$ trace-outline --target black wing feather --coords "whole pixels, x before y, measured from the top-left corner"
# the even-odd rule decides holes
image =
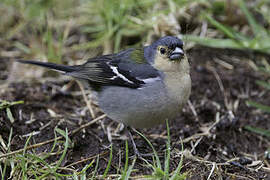
[[[133,88],[138,88],[145,84],[144,80],[146,79],[159,77],[160,76],[159,72],[148,63],[140,63],[134,62],[131,58],[130,54],[135,51],[133,49],[129,49],[116,54],[106,55],[90,59],[85,63],[81,65],[75,66],[70,66],[62,65],[51,63],[47,63],[35,61],[17,60],[18,62],[23,63],[36,65],[59,71],[66,75],[85,80],[89,81],[90,85],[92,84],[102,86],[112,85]]]
[[[141,80],[137,79],[137,78],[132,76],[129,71],[122,69],[120,69],[116,62],[112,63],[112,58],[111,61],[105,60],[94,60],[92,59],[87,62],[83,65],[82,65],[75,71],[67,73],[65,74],[67,75],[81,79],[89,80],[91,82],[95,82],[102,85],[112,85],[128,87],[133,88],[138,88],[140,87],[145,83]]]

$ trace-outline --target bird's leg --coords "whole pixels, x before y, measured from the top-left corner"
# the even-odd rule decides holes
[[[140,152],[138,150],[133,137],[131,133],[131,128],[129,127],[127,127],[127,130],[131,140],[133,147],[133,148],[135,155],[136,155],[140,158],[142,158],[142,156]]]
[[[133,148],[135,155],[139,157],[139,158],[152,156],[152,154],[143,154],[138,151],[140,150],[138,150],[133,137],[131,133],[132,127],[131,129],[128,125],[127,128],[127,130],[131,140],[133,147]]]

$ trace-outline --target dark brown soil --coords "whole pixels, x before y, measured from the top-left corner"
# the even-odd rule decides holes
[[[196,47],[188,51],[192,67],[192,93],[190,99],[191,104],[184,107],[182,115],[174,121],[169,122],[172,144],[171,169],[175,169],[179,161],[181,148],[180,139],[184,141],[185,154],[183,167],[181,172],[187,172],[189,179],[207,179],[215,161],[217,168],[211,176],[211,179],[264,179],[270,178],[265,168],[259,168],[260,164],[269,169],[270,160],[265,158],[264,154],[270,144],[270,140],[246,130],[245,126],[251,126],[270,129],[269,115],[246,105],[246,100],[254,100],[269,105],[270,99],[269,93],[255,83],[256,80],[265,79],[263,75],[253,70],[248,62],[252,62],[259,65],[262,59],[270,61],[270,57],[261,54],[247,53],[231,50],[210,49],[202,47]],[[90,121],[91,117],[89,112],[82,113],[86,103],[81,96],[71,95],[75,91],[80,92],[76,82],[69,90],[64,92],[59,89],[69,81],[54,82],[49,80],[41,84],[37,79],[36,82],[14,82],[3,88],[0,92],[0,99],[11,101],[23,100],[24,104],[11,107],[15,121],[12,125],[4,110],[0,110],[0,134],[7,143],[11,127],[13,126],[12,151],[23,148],[27,137],[21,136],[35,131],[39,133],[31,138],[30,144],[34,144],[55,138],[54,130],[55,126],[63,130],[67,128],[69,132]],[[70,136],[73,143],[68,152],[64,161],[61,166],[66,166],[83,159],[92,157],[101,154],[97,173],[102,174],[105,170],[109,157],[109,149],[110,143],[101,124],[106,128],[113,121],[106,119],[101,122],[98,122],[75,134]],[[160,155],[162,162],[164,158],[164,151],[166,147],[166,124],[148,129],[141,130],[151,142]],[[119,157],[122,168],[125,161],[125,141],[113,139],[113,159],[109,174],[119,173]],[[8,68],[12,64],[4,58],[0,58],[0,82],[8,78]],[[147,153],[152,152],[150,146],[133,131],[136,144],[141,153]],[[149,174],[151,169],[146,167],[142,160],[137,160],[134,168],[138,170],[132,175],[142,175]],[[50,151],[52,144],[48,144],[35,149],[36,153]],[[76,168],[82,168],[93,159],[73,165]],[[203,136],[195,137],[196,134],[204,132],[212,126],[211,130]],[[130,157],[132,158],[133,152],[131,142],[128,140]],[[236,157],[241,158],[225,165],[225,162]],[[249,166],[257,160],[263,161],[256,166]],[[54,116],[49,113],[48,108],[57,114]],[[36,120],[26,124],[32,117]],[[192,136],[195,138],[186,139]],[[196,112],[192,111],[192,106]],[[218,123],[214,124],[217,119]],[[112,127],[116,126],[115,122]]]

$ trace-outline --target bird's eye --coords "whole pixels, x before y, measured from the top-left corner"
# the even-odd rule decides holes
[[[166,53],[166,49],[164,48],[160,48],[160,52],[161,54],[165,54]]]

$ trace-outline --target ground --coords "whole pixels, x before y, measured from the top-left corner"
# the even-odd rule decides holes
[[[191,65],[192,91],[189,103],[185,106],[181,115],[176,119],[169,122],[171,137],[172,151],[170,169],[175,169],[179,161],[182,147],[180,142],[183,141],[184,149],[184,160],[181,172],[186,172],[188,179],[207,179],[210,173],[210,179],[257,179],[269,179],[269,166],[270,160],[265,157],[265,153],[269,147],[270,140],[247,130],[245,126],[251,126],[270,129],[269,119],[270,115],[259,111],[252,107],[247,106],[246,100],[252,100],[266,104],[270,103],[270,95],[263,88],[255,84],[255,81],[264,78],[260,73],[253,70],[251,64],[259,64],[262,59],[270,61],[270,57],[262,54],[230,50],[224,50],[201,47],[195,47],[187,51]],[[0,134],[6,143],[13,126],[13,134],[11,142],[11,152],[23,148],[28,136],[23,136],[36,131],[30,140],[29,144],[34,144],[55,138],[55,126],[65,131],[66,127],[69,132],[92,120],[76,82],[64,92],[61,88],[69,83],[68,80],[51,79],[41,82],[38,78],[34,81],[6,82],[12,62],[5,58],[0,58],[0,78],[1,82],[0,99],[10,101],[24,100],[24,104],[15,105],[10,108],[16,122],[11,123],[5,111],[0,109]],[[70,135],[72,146],[68,149],[67,154],[61,166],[67,167],[73,163],[73,168],[82,168],[99,154],[100,156],[98,174],[103,174],[108,162],[110,151],[110,143],[105,133],[108,126],[112,129],[117,125],[107,118]],[[166,124],[153,128],[139,130],[151,141],[163,161],[167,141]],[[119,173],[118,166],[123,167],[125,160],[125,140],[113,137],[113,157],[111,167],[108,173],[112,175]],[[144,162],[138,159],[134,167],[137,171],[133,172],[132,177],[139,177],[153,172],[143,164]],[[148,144],[134,132],[133,133],[137,147],[141,153],[151,153],[152,151]],[[52,143],[35,148],[36,154],[51,150]],[[130,165],[132,163],[133,149],[129,140]],[[52,156],[48,161],[52,161],[59,156]],[[214,172],[211,171],[213,166],[217,166]],[[89,161],[82,161],[88,157]],[[94,167],[87,170],[93,171]],[[97,116],[102,115],[99,111]]]

